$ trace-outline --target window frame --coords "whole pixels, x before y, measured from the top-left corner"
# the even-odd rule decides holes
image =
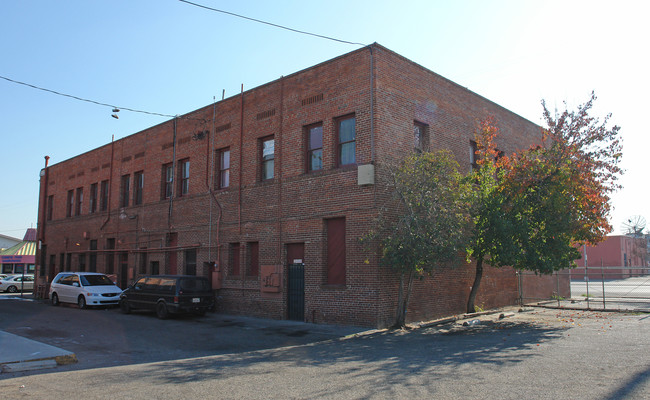
[[[471,169],[474,170],[479,168],[478,161],[478,157],[476,153],[478,150],[478,145],[476,141],[470,139],[469,144],[469,150],[470,160],[469,158]]]
[[[97,209],[97,204],[98,184],[94,183],[90,185],[89,198],[89,213],[91,214],[96,213]]]
[[[49,195],[47,198],[47,206],[46,217],[46,221],[50,221],[53,219],[53,215],[54,205],[53,206],[54,200],[54,195]]]
[[[99,208],[100,212],[107,211],[109,207],[109,192],[110,194],[109,180],[104,180],[100,182],[100,199]]]
[[[274,135],[270,135],[259,139],[259,146],[260,150],[259,153],[261,181],[270,181],[274,179],[275,175],[275,140]],[[268,142],[273,142],[273,151],[270,158],[265,159],[264,152],[264,145]],[[272,165],[270,170],[272,176],[268,177],[265,174],[268,165]]]
[[[305,155],[306,171],[309,173],[323,170],[324,165],[323,154],[323,125],[322,121],[317,123],[311,124],[304,127],[305,137]],[[314,147],[311,142],[313,130],[317,129],[320,128],[320,147]],[[314,153],[320,151],[320,164],[319,168],[314,168],[312,161]]]
[[[120,183],[120,194],[121,192],[120,201],[120,207],[123,208],[129,207],[130,198],[130,194],[131,178],[130,174],[126,174],[121,176]]]
[[[74,190],[68,190],[67,196],[66,209],[66,216],[67,218],[71,218],[73,216],[74,212]]]
[[[427,124],[420,122],[416,120],[413,124],[414,146],[415,151],[420,152],[424,152],[428,151],[429,147],[429,127]],[[419,141],[418,139],[417,132],[419,129]]]
[[[134,173],[133,180],[133,205],[141,205],[143,202],[144,180],[144,173],[142,170]]]
[[[79,216],[82,214],[83,198],[83,187],[80,187],[76,189],[75,198],[74,216]]]
[[[178,161],[178,167],[179,185],[178,198],[189,194],[190,165],[190,158],[186,158]]]
[[[216,180],[215,187],[217,189],[225,189],[230,187],[231,153],[230,147],[225,147],[217,150],[217,164],[216,166],[217,170],[215,176]],[[228,162],[227,167],[224,165],[224,155],[227,154],[227,158]],[[224,174],[226,174],[226,179],[224,179]]]
[[[356,126],[356,114],[349,114],[347,115],[335,118],[335,138],[337,146],[337,167],[341,167],[352,166],[357,164],[356,150],[356,141],[357,137]],[[352,140],[341,141],[341,125],[345,122],[345,121],[354,120],[354,135]],[[344,163],[343,160],[343,147],[350,144],[353,144],[353,161]]]
[[[161,199],[168,199],[172,197],[174,193],[173,194],[174,174],[174,169],[173,162],[169,163],[162,164],[161,181]]]

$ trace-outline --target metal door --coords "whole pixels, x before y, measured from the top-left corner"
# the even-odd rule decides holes
[[[288,269],[288,320],[304,321],[304,297],[305,299],[304,290],[304,264],[301,263],[297,264],[289,264]]]

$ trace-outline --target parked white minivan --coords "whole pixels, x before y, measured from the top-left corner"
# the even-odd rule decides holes
[[[120,296],[122,290],[107,276],[101,273],[91,272],[61,272],[55,277],[50,286],[49,295],[52,305],[57,306],[62,302],[67,303],[75,303],[82,309],[92,306],[97,306],[118,305]]]

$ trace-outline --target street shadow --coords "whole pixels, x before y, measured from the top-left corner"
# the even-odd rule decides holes
[[[616,400],[630,398],[642,398],[639,396],[637,396],[635,392],[639,389],[645,384],[648,384],[650,381],[650,367],[648,367],[634,375],[629,379],[621,384],[619,388],[608,396],[603,399],[608,400]]]
[[[341,340],[333,340],[312,344],[221,356],[216,356],[157,363],[145,366],[141,376],[148,376],[154,384],[178,384],[223,378],[253,378],[276,372],[278,368],[304,368],[334,367],[336,376],[354,375],[357,379],[369,379],[377,390],[388,389],[395,384],[402,384],[414,375],[418,376],[419,384],[426,384],[426,380],[433,381],[443,376],[448,377],[456,370],[468,365],[477,366],[487,365],[491,368],[518,363],[537,355],[533,350],[560,338],[568,328],[546,326],[522,322],[483,322],[479,325],[466,327],[456,325],[410,330],[384,331]],[[272,367],[264,368],[263,363],[273,363]],[[123,375],[115,380],[123,381]],[[344,391],[345,387],[338,388]]]

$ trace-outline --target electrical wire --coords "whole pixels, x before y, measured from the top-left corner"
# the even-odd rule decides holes
[[[81,101],[103,106],[110,107],[116,109],[157,116],[190,120],[194,120],[205,121],[205,119],[199,118],[193,118],[174,115],[160,113],[142,110],[135,109],[127,107],[118,106],[111,104],[105,103],[72,95],[41,87],[31,84],[11,79],[4,76],[0,76],[1,79],[17,84],[26,86],[35,89]]]
[[[358,45],[363,47],[367,45],[360,43],[347,41],[331,37],[300,30],[295,29],[285,26],[253,18],[230,12],[210,7],[196,3],[185,0],[178,0],[181,2],[201,8],[229,15],[248,20],[290,31],[301,34],[308,35],[342,43],[354,45]]]

